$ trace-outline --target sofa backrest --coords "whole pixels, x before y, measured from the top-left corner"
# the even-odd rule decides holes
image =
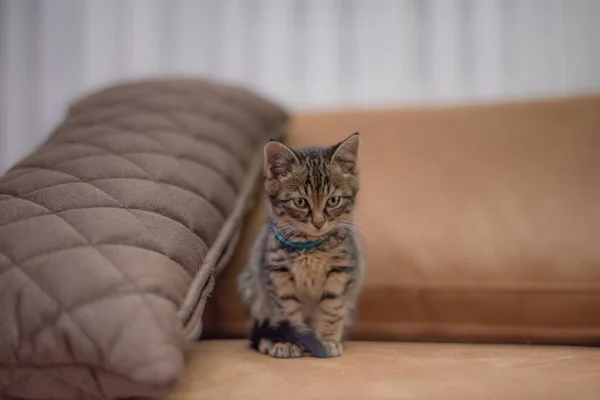
[[[362,135],[360,161],[361,183],[356,219],[363,231],[368,263],[368,274],[353,338],[375,340],[431,340],[592,344],[600,342],[600,178],[600,97],[571,99],[495,105],[416,109],[353,111],[300,115],[294,118],[288,140],[291,146],[329,145],[358,130]],[[209,336],[228,337],[245,335],[244,313],[235,294],[235,277],[246,256],[250,242],[264,218],[263,200],[259,200],[247,223],[235,260],[224,272],[209,304],[205,330]]]

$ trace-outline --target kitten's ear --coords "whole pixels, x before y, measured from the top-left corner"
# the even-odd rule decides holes
[[[283,144],[274,140],[270,140],[264,147],[264,165],[267,178],[275,178],[290,171],[293,165],[299,162],[298,158],[292,150]]]
[[[344,140],[333,147],[334,151],[332,156],[331,161],[339,164],[345,172],[356,172],[357,168],[359,148],[360,146],[360,136],[358,132],[356,132]]]

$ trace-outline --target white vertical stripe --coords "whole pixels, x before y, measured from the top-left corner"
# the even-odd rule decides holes
[[[9,152],[8,145],[8,131],[10,130],[11,122],[8,116],[11,111],[11,103],[12,99],[9,99],[10,81],[8,76],[10,67],[10,63],[15,61],[14,55],[9,62],[10,45],[8,31],[9,33],[9,1],[4,1],[0,0],[0,171],[4,170],[8,163]]]
[[[356,7],[354,15],[355,35],[353,61],[355,65],[354,79],[355,90],[352,94],[352,101],[356,103],[369,104],[387,104],[398,100],[413,101],[419,96],[420,84],[418,69],[418,53],[419,39],[417,25],[417,5],[415,0],[374,0],[373,3],[361,1],[355,3]]]
[[[38,124],[35,129],[38,141],[46,136],[48,130],[54,128],[63,117],[69,103],[78,92],[83,84],[82,32],[83,8],[84,3],[77,0],[56,0],[51,2],[41,2],[41,11],[40,32],[38,38],[38,52],[39,57],[37,65],[38,69],[39,83],[37,101],[39,106],[36,120]]]
[[[502,82],[502,66],[501,19],[501,6],[502,0],[479,0],[473,2],[473,10],[471,22],[473,24],[470,37],[472,41],[472,57],[469,57],[473,64],[470,69],[473,73],[472,80],[472,84],[473,94],[478,98],[482,98],[487,99],[502,94],[503,89]]]
[[[596,0],[587,0],[573,1],[565,0],[563,4],[565,39],[565,62],[566,88],[570,93],[600,91],[600,2]]]
[[[161,27],[160,22],[163,0],[129,0],[118,2],[122,9],[122,14],[120,15],[121,31],[124,46],[121,56],[124,60],[124,75],[128,77],[143,77],[157,75],[164,71],[160,50],[160,42]]]
[[[294,0],[262,0],[263,19],[259,27],[260,31],[259,39],[260,55],[262,55],[262,63],[259,69],[255,84],[259,87],[264,89],[265,93],[280,101],[285,102],[290,93],[294,93],[298,88],[292,76],[293,70],[293,53],[297,50],[292,46],[294,33],[292,29],[293,25]]]
[[[431,37],[429,57],[430,61],[432,96],[440,100],[458,99],[465,91],[464,76],[462,72],[463,64],[463,50],[461,38],[461,27],[460,0],[432,0],[431,5],[430,31]]]
[[[246,63],[250,61],[245,58],[244,38],[247,36],[247,28],[244,16],[245,7],[249,4],[255,8],[258,4],[256,1],[248,3],[240,1],[226,1],[222,3],[218,17],[218,22],[222,33],[212,39],[217,41],[220,49],[220,75],[225,79],[235,82],[240,82],[244,81]]]
[[[507,39],[509,41],[505,47],[511,53],[507,55],[509,68],[507,78],[507,82],[511,95],[516,97],[548,95],[560,95],[564,93],[565,74],[564,69],[564,57],[560,58],[562,53],[560,49],[562,45],[561,8],[561,3],[547,0],[530,0],[522,2],[514,0],[512,18],[507,21],[509,25]]]
[[[547,42],[547,56],[551,66],[547,70],[549,75],[545,83],[545,87],[555,87],[547,92],[550,94],[564,95],[566,92],[566,61],[564,21],[564,12],[563,10],[564,0],[546,0],[545,5],[547,12],[547,19],[544,28],[544,38]]]
[[[377,56],[382,54],[383,46],[390,38],[383,36],[386,34],[383,19],[385,11],[392,12],[396,11],[385,7],[386,3],[379,0],[374,0],[374,3],[354,2],[353,19],[351,23],[354,27],[354,39],[352,43],[352,59],[341,62],[351,62],[354,68],[352,84],[351,101],[358,103],[368,103],[378,99],[381,92],[382,81],[386,79],[382,72],[382,60]],[[391,54],[390,61],[395,58]]]
[[[380,0],[374,0],[374,3],[356,2],[351,3],[353,7],[352,14],[353,20],[349,21],[353,28],[353,40],[351,42],[352,58],[342,60],[343,63],[350,63],[353,69],[352,79],[349,92],[350,98],[353,103],[369,102],[373,96],[373,92],[377,91],[376,84],[378,87],[380,80],[384,77],[380,74],[374,73],[380,69],[378,64],[381,61],[375,58],[380,51],[385,39],[381,38],[381,29],[382,25],[380,20],[381,16],[380,12],[382,4]]]
[[[0,172],[14,163],[33,147],[36,142],[35,128],[37,124],[31,113],[36,111],[35,105],[36,87],[32,80],[35,76],[35,51],[36,31],[30,28],[38,23],[35,19],[38,5],[32,2],[25,4],[18,0],[2,0],[0,4]]]
[[[348,62],[348,60],[340,60],[340,24],[341,0],[306,0],[306,38],[305,57],[306,79],[302,94],[306,102],[312,106],[319,106],[342,103],[339,71],[341,62]]]
[[[209,0],[172,0],[173,9],[171,25],[173,32],[171,47],[172,65],[172,73],[182,73],[188,75],[208,74],[211,69],[211,52],[216,41],[211,29],[214,24],[216,4]]]
[[[419,45],[421,37],[419,36],[417,7],[420,0],[404,0],[400,1],[390,0],[387,4],[382,24],[385,28],[384,48],[381,53],[383,57],[380,62],[383,66],[381,82],[385,81],[385,77],[391,77],[391,82],[387,85],[388,95],[385,102],[402,100],[414,102],[422,95],[422,84],[419,71]]]
[[[120,37],[119,32],[119,0],[106,0],[102,1],[86,0],[83,18],[83,45],[81,49],[83,60],[83,72],[85,89],[90,90],[107,84],[120,77],[118,58],[114,51],[119,48]]]
[[[600,91],[600,70],[600,36],[599,32],[600,22],[600,2],[593,0],[588,0],[585,2],[589,10],[589,22],[587,26],[589,44],[590,50],[590,57],[588,61],[591,71],[596,71],[589,77],[586,92],[589,93],[595,91]]]

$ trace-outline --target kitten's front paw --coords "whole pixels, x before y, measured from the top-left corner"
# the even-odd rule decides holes
[[[274,342],[268,339],[261,339],[258,348],[259,352],[270,356],[276,358],[294,358],[301,357],[303,353],[300,347],[294,344],[287,342]]]
[[[337,357],[342,355],[343,353],[343,344],[340,342],[332,340],[324,340],[323,344],[330,358],[331,357]]]

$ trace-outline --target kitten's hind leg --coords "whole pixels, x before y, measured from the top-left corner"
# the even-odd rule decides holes
[[[268,321],[261,323],[255,321],[252,332],[251,345],[252,348],[262,353],[275,358],[294,358],[301,357],[303,354],[302,348],[297,344],[293,342],[287,341],[285,335],[282,335],[280,326],[271,326]]]

